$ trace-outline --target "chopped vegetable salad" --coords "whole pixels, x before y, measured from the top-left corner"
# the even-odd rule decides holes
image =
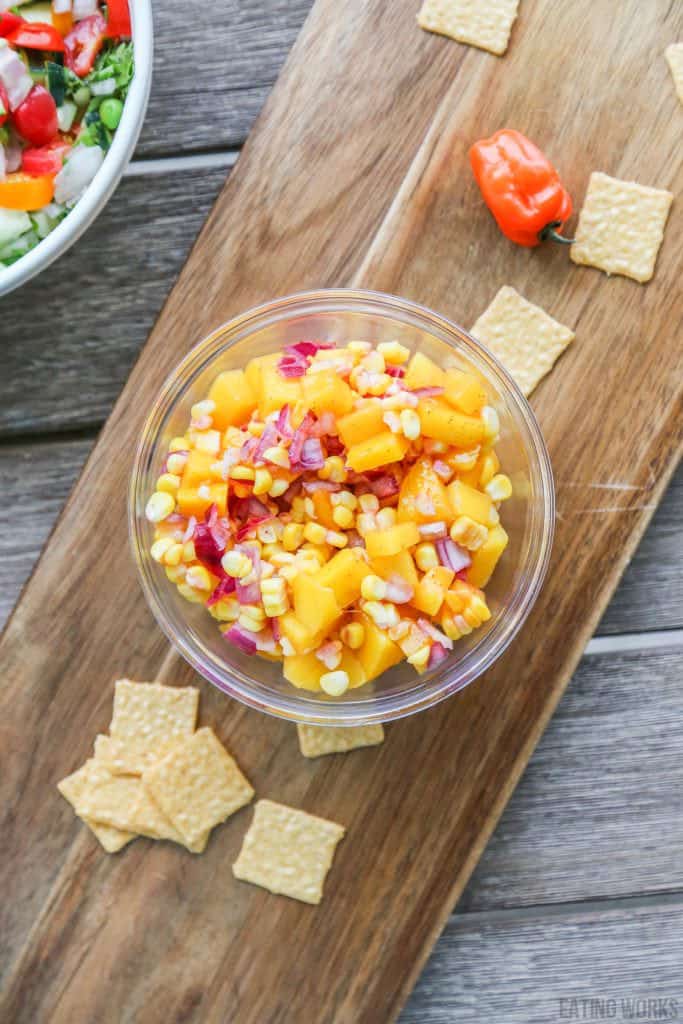
[[[128,0],[56,0],[9,6],[6,0],[0,0],[0,267],[10,265],[39,243],[70,211],[98,172],[120,121],[134,68]]]

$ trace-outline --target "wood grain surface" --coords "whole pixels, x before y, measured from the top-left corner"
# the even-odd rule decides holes
[[[474,866],[674,466],[677,443],[680,368],[667,338],[681,314],[673,240],[681,226],[675,207],[654,282],[645,288],[572,267],[555,252],[541,262],[506,246],[474,203],[464,162],[468,140],[511,118],[550,150],[561,143],[574,193],[579,196],[593,167],[676,190],[681,184],[673,101],[666,108],[665,71],[651,58],[682,30],[680,13],[663,3],[621,5],[617,32],[606,5],[525,3],[509,55],[502,61],[417,32],[409,2],[347,5],[342,20],[333,0],[318,0],[280,79],[145,348],[2,640],[0,649],[5,681],[0,704],[8,766],[2,777],[2,882],[13,898],[2,906],[4,993],[0,1014],[13,1021],[118,1021],[384,1021],[394,1017]],[[117,858],[103,857],[54,791],[54,782],[87,756],[90,740],[107,723],[112,678],[121,673],[149,678],[162,664],[166,678],[183,682],[192,676],[176,657],[166,657],[127,560],[114,556],[126,548],[123,494],[145,404],[172,365],[208,328],[251,303],[298,287],[359,281],[413,296],[468,324],[505,280],[578,329],[576,343],[535,399],[560,484],[558,536],[550,578],[522,636],[494,670],[449,703],[392,728],[385,746],[345,759],[302,765],[292,728],[232,704],[204,686],[201,712],[235,752],[258,792],[336,819],[347,826],[322,913],[232,882],[229,870],[250,812],[244,812],[215,836],[201,859],[139,841]],[[628,487],[609,508],[593,492],[612,482]],[[605,60],[606,34],[615,48]]]

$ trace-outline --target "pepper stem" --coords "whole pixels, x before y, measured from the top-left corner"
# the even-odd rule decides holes
[[[549,240],[561,244],[570,245],[574,243],[575,239],[566,237],[558,233],[555,229],[561,226],[562,222],[560,221],[555,221],[550,223],[539,232],[538,237],[542,242]]]

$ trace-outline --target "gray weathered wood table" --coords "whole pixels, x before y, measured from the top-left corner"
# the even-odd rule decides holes
[[[678,472],[622,582],[559,709],[501,821],[455,915],[451,919],[403,1015],[404,1022],[616,1020],[683,1018],[683,669],[683,474]],[[5,620],[192,243],[308,11],[310,0],[223,0],[220,6],[165,0],[156,11],[156,65],[152,100],[136,156],[110,205],[87,235],[52,270],[0,303],[0,333],[4,363],[0,393],[0,622]],[[46,618],[60,609],[45,607]]]

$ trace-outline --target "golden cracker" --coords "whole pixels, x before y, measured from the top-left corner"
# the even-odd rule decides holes
[[[175,738],[180,738],[193,734],[196,724],[199,694],[195,687],[169,687],[156,683],[141,683],[123,679],[116,682],[110,733],[111,737],[120,740],[132,740],[151,749],[158,745],[167,744]]]
[[[519,0],[424,0],[423,4],[418,16],[418,24],[422,29],[447,36],[457,41],[483,49],[497,55],[503,55],[507,48],[513,24],[518,13]]]
[[[683,43],[676,43],[668,46],[665,52],[665,57],[669,66],[673,78],[676,91],[680,102],[683,103]]]
[[[121,739],[101,734],[96,737],[94,749],[94,757],[108,768],[112,774],[135,775],[141,775],[145,769],[150,767],[173,749],[179,741],[178,737],[166,743],[156,742],[152,748],[148,744],[131,739]]]
[[[344,753],[355,749],[377,745],[382,743],[384,739],[384,731],[381,724],[346,728],[336,727],[322,727],[310,725],[300,724],[297,727],[300,749],[303,757],[312,758],[334,753]]]
[[[253,821],[244,839],[239,856],[233,867],[233,873],[236,878],[258,885],[274,893],[288,896],[310,904],[319,904],[322,898],[324,881],[332,863],[336,846],[344,835],[345,829],[338,824],[268,800],[259,800],[255,805]]]

